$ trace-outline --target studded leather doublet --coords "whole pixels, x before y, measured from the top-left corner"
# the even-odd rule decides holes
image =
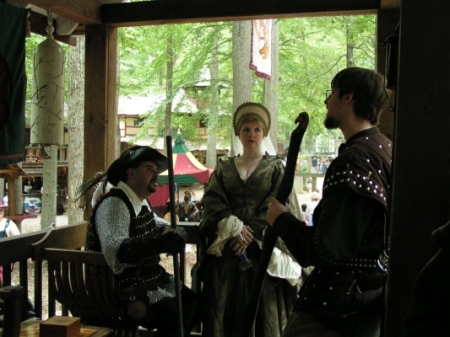
[[[364,132],[364,136],[351,139],[346,143],[342,144],[339,150],[339,155],[331,164],[325,176],[323,188],[323,195],[324,197],[329,193],[343,187],[349,187],[358,193],[375,199],[381,202],[387,210],[387,200],[390,186],[391,170],[392,144],[389,139],[380,133],[378,128],[373,128]]]

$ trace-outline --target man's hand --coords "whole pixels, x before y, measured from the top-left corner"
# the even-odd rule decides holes
[[[270,201],[268,207],[268,211],[266,215],[266,219],[271,226],[272,226],[277,217],[281,214],[286,212],[290,212],[290,208],[280,203],[276,198],[272,197],[271,196]]]

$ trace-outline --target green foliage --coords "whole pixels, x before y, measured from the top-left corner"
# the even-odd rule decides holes
[[[278,20],[279,26],[279,141],[287,143],[292,127],[292,123],[301,111],[308,111],[311,121],[307,132],[316,135],[323,134],[335,138],[341,135],[339,131],[324,130],[323,121],[326,110],[324,104],[325,90],[329,88],[333,76],[349,64],[370,68],[374,68],[375,60],[375,15],[360,16],[319,17]],[[220,96],[219,103],[220,119],[216,133],[220,136],[229,137],[231,126],[232,88],[231,23],[227,22],[161,26],[133,27],[119,30],[120,59],[120,95],[146,95],[150,93],[165,93],[166,62],[170,56],[167,52],[167,36],[173,36],[173,58],[174,62],[173,89],[174,94],[185,88],[190,96],[202,100],[208,100],[210,88],[204,74],[209,65],[213,42],[217,39],[219,47],[219,78],[210,81],[217,81],[220,87]],[[192,140],[199,139],[197,132],[197,123],[201,120],[208,123],[208,107],[201,107],[195,115],[183,113],[183,106],[174,106],[172,118],[172,130],[180,129]],[[155,125],[158,130],[164,130],[165,100],[160,107],[150,112],[145,123],[141,137],[147,137],[149,127]],[[253,100],[263,102],[264,92],[264,80],[253,75]],[[207,87],[198,87],[203,82]]]

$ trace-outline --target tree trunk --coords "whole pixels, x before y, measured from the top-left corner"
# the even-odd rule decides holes
[[[246,102],[252,101],[252,74],[249,68],[250,59],[251,37],[251,33],[252,25],[251,21],[237,21],[233,23],[232,51],[233,61],[233,113],[237,108],[238,106]],[[237,154],[232,144],[230,155],[232,156]],[[232,136],[235,133],[231,125]]]
[[[272,24],[271,56],[271,80],[265,80],[265,89],[264,91],[265,95],[264,102],[271,115],[271,127],[269,132],[269,136],[276,152],[278,152],[278,138],[277,140],[278,132],[278,90],[277,92],[278,85],[278,81],[279,71],[278,67],[279,57],[279,28],[278,24],[275,20],[271,20]]]
[[[209,112],[208,117],[208,136],[206,164],[207,166],[212,168],[216,167],[217,156],[216,151],[216,131],[218,120],[219,93],[218,88],[218,73],[219,69],[218,62],[218,44],[217,37],[214,37],[214,46],[212,51],[210,67],[211,84],[210,89],[210,101],[208,107]]]
[[[165,118],[165,136],[171,135],[171,123],[172,111],[173,89],[173,72],[174,64],[173,37],[171,32],[167,39],[167,47],[166,51],[167,53],[166,58],[167,56],[166,69],[166,97]],[[166,144],[164,140],[164,149]]]
[[[346,57],[347,63],[347,67],[353,67],[355,66],[354,57],[353,51],[355,47],[355,42],[352,33],[354,18],[350,16],[348,18],[347,16],[346,32],[347,50]]]
[[[48,227],[53,224],[56,224],[56,212],[57,190],[57,164],[58,160],[57,157],[58,145],[51,145],[45,148],[45,152],[51,157],[47,159],[43,159],[43,183],[42,204],[41,227],[42,229]]]
[[[9,200],[8,203],[14,203],[15,207],[15,214],[20,214],[24,213],[23,206],[23,188],[22,177],[17,177],[19,178],[14,179],[14,186],[8,186],[8,188],[14,188],[15,190],[14,196],[15,196],[14,200]],[[21,162],[17,163],[16,163],[19,167],[23,167]]]
[[[83,183],[84,167],[84,98],[85,52],[85,37],[78,37],[76,47],[70,47],[68,58],[68,84],[69,88],[68,111],[68,135],[70,142],[68,149],[68,157],[69,161],[68,170],[68,200],[66,210],[68,217],[68,223],[73,224],[83,220],[84,212],[77,201],[77,189]],[[92,177],[86,177],[87,180]]]

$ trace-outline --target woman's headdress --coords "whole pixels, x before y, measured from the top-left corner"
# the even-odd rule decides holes
[[[268,109],[261,104],[253,102],[248,102],[239,106],[236,110],[233,117],[233,126],[235,135],[238,136],[241,128],[245,121],[250,119],[254,119],[258,120],[264,129],[264,136],[268,137],[267,136],[270,129],[271,123],[271,118]]]

